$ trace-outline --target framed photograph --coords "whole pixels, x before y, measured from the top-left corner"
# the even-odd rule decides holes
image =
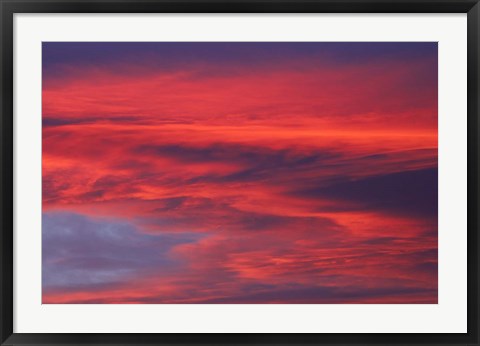
[[[478,205],[479,175],[479,5],[477,0],[377,1],[350,0],[274,1],[77,1],[55,0],[23,1],[1,0],[1,14],[1,334],[1,345],[247,345],[252,344],[479,345]]]

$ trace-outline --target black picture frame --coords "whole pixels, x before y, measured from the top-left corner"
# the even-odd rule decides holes
[[[343,344],[371,345],[385,344],[422,345],[426,344],[451,345],[479,345],[479,252],[480,246],[478,234],[479,196],[479,141],[480,49],[479,25],[480,7],[478,0],[276,0],[227,1],[161,0],[30,0],[24,1],[0,0],[1,20],[1,178],[1,195],[0,218],[2,223],[0,264],[1,272],[1,307],[0,340],[2,345],[182,345],[207,344],[238,345],[285,344],[293,345],[308,344],[338,345]],[[464,334],[444,333],[403,333],[375,334],[365,333],[335,334],[331,333],[289,334],[135,334],[89,333],[85,334],[46,333],[29,334],[13,332],[13,264],[13,204],[14,200],[13,185],[14,173],[13,120],[13,18],[16,13],[343,13],[468,13],[468,18],[468,202],[468,311],[468,332]]]

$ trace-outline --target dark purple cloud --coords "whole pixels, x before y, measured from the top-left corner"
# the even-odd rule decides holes
[[[320,197],[341,201],[346,201],[357,203],[359,208],[380,210],[410,216],[427,216],[436,218],[438,206],[438,172],[436,168],[407,171],[369,177],[362,179],[353,180],[344,178],[337,182],[333,182],[327,186],[316,187],[312,186],[307,190],[296,192],[296,194],[314,199]]]

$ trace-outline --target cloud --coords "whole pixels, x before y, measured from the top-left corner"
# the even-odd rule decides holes
[[[153,271],[157,274],[174,270],[178,264],[168,257],[168,253],[175,245],[196,241],[201,237],[197,234],[185,233],[166,233],[151,235],[139,233],[133,225],[123,222],[100,219],[94,219],[81,215],[69,213],[44,213],[42,219],[42,256],[43,266],[42,283],[44,292],[58,289],[67,290],[85,289],[90,290],[107,287],[130,280],[134,280],[140,276],[147,275]]]
[[[398,172],[382,175],[368,177],[363,179],[353,180],[345,179],[342,181],[323,187],[310,189],[296,192],[296,194],[309,198],[323,198],[353,203],[356,209],[380,210],[413,217],[418,216],[423,217],[427,216],[437,218],[438,190],[438,172],[436,168],[429,168],[427,169]]]
[[[195,303],[248,302],[314,303],[437,302],[437,43],[44,43],[42,159],[44,303]]]

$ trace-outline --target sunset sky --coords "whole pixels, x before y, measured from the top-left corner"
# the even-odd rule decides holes
[[[43,42],[43,175],[42,268],[43,303],[314,303],[437,303],[437,43],[338,43],[304,42],[209,43]]]

